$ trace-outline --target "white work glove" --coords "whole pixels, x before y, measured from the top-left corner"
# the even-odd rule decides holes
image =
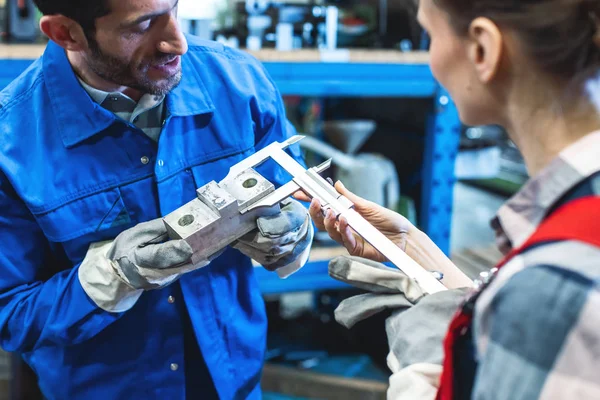
[[[168,285],[176,280],[183,274],[207,265],[215,256],[206,255],[205,259],[194,265],[190,262],[194,250],[183,240],[168,240],[168,234],[162,219],[158,218],[135,226],[121,233],[112,241],[93,243],[79,268],[78,276],[83,288],[90,298],[101,308],[110,312],[122,312],[131,308],[145,290],[157,289]]]
[[[281,213],[273,216],[261,217],[256,220],[258,228],[238,239],[232,246],[247,256],[256,261],[268,270],[277,272],[281,278],[286,278],[304,265],[308,259],[314,234],[312,224],[306,208],[296,200],[287,199],[282,202]]]
[[[335,318],[337,322],[348,328],[365,319],[384,311],[390,312],[390,316],[386,318],[386,332],[390,351],[387,357],[387,363],[392,373],[387,398],[391,400],[433,400],[436,394],[443,357],[443,341],[446,335],[450,321],[469,290],[465,288],[448,290],[424,296],[420,287],[397,268],[391,268],[374,261],[348,256],[338,256],[329,263],[329,276],[368,292],[343,300],[335,311]]]

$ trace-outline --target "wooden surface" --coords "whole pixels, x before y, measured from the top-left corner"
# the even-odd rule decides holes
[[[45,48],[45,45],[39,44],[22,45],[22,44],[9,45],[5,44],[0,44],[0,59],[35,59],[39,57],[43,52]]]
[[[369,50],[365,49],[347,50],[339,50],[331,52],[307,49],[285,52],[278,51],[271,49],[266,49],[250,53],[260,60],[268,62],[320,62],[326,59],[331,61],[340,60],[340,62],[359,63],[385,63],[408,64],[427,64],[429,61],[429,53],[424,51],[410,52],[403,52],[391,50]]]
[[[452,261],[470,278],[473,279],[477,278],[481,272],[490,270],[492,268],[501,260],[503,256],[493,243],[492,244],[486,247],[481,247],[461,250],[454,253],[451,257]]]
[[[347,378],[301,370],[294,368],[276,365],[267,363],[264,368],[261,384],[263,391],[295,396],[305,398],[336,400],[360,399],[365,400],[385,400],[388,384],[382,382],[353,378]]]
[[[263,62],[319,62],[326,60],[330,62],[369,63],[427,64],[430,59],[428,53],[423,51],[411,52],[403,52],[391,50],[342,50],[331,52],[323,52],[316,50],[305,49],[286,52],[277,51],[272,49],[249,52]],[[4,44],[0,44],[0,59],[34,59],[39,57],[44,52],[45,44],[16,44],[12,45]]]

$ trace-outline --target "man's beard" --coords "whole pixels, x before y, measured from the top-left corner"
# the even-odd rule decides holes
[[[95,40],[90,40],[89,45],[91,52],[91,56],[88,61],[89,68],[102,79],[146,93],[160,96],[165,95],[179,85],[182,75],[181,70],[174,75],[160,81],[153,81],[149,79],[147,74],[152,65],[158,65],[172,60],[174,56],[170,54],[159,53],[151,60],[145,61],[138,65],[123,61],[102,51]]]

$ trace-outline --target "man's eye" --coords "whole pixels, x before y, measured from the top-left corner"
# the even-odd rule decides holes
[[[147,31],[151,27],[152,21],[153,20],[147,20],[135,26],[134,30],[137,32],[143,32]]]

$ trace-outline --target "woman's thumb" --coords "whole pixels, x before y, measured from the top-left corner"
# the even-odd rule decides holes
[[[353,203],[357,206],[365,205],[366,201],[366,200],[356,195],[350,191],[345,187],[341,181],[337,181],[335,185],[336,190],[341,194],[347,198]]]

